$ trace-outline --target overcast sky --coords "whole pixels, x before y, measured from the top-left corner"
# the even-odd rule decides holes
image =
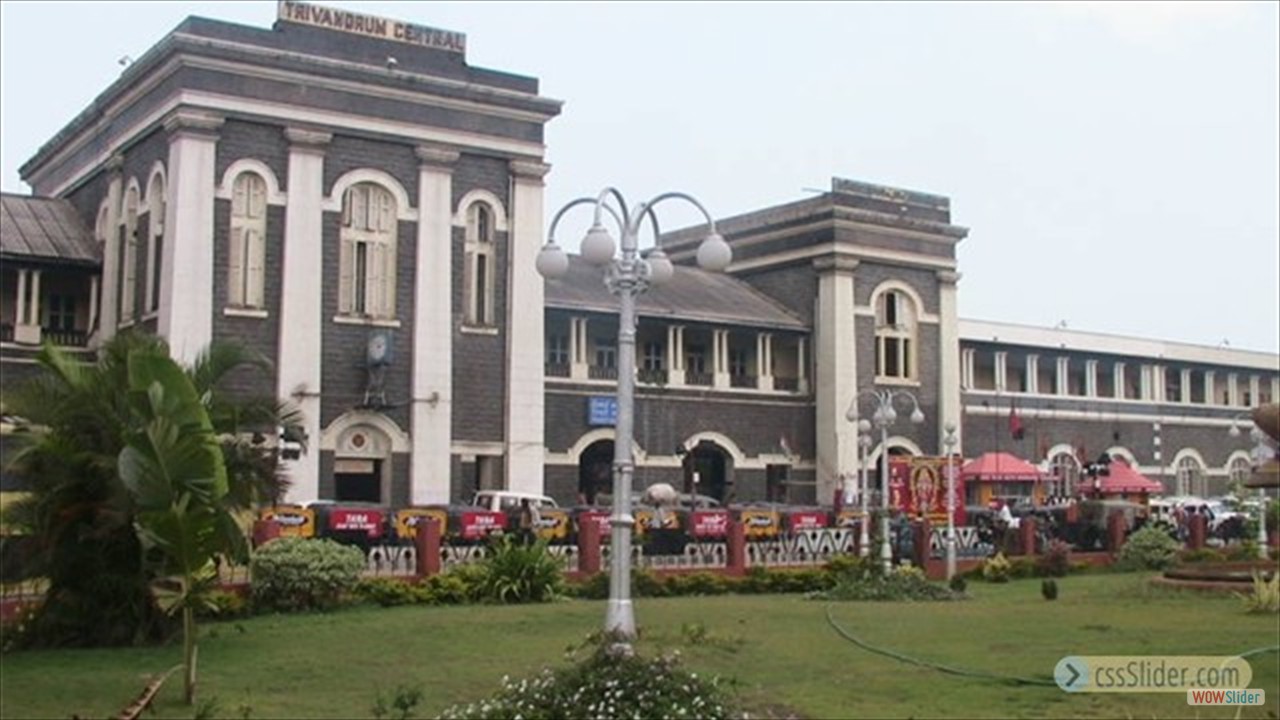
[[[971,229],[959,248],[961,317],[1102,332],[1280,352],[1280,143],[1277,3],[785,3],[387,3],[334,0],[323,4],[467,33],[469,64],[538,77],[543,94],[566,103],[548,129],[547,217],[571,198],[614,184],[633,202],[666,190],[687,190],[720,218],[810,196],[837,176],[949,196],[955,223]],[[0,3],[0,150],[4,191],[26,193],[16,168],[120,74],[123,56],[139,57],[186,16],[195,14],[269,29],[277,3],[5,2]],[[695,221],[689,213],[672,212],[661,217],[668,228]],[[576,227],[557,233],[572,247]]]

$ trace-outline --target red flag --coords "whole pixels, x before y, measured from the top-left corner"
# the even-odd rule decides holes
[[[1017,411],[1015,406],[1011,400],[1009,420],[1009,430],[1011,435],[1014,440],[1023,440],[1025,433],[1022,421]]]

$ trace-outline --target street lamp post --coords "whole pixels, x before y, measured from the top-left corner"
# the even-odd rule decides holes
[[[587,263],[605,269],[605,284],[619,299],[618,368],[612,513],[610,519],[611,532],[610,591],[604,630],[618,636],[625,652],[630,652],[630,642],[636,635],[630,583],[631,541],[634,519],[631,513],[631,491],[634,466],[632,447],[634,421],[636,298],[650,287],[663,284],[673,277],[674,267],[660,246],[660,234],[654,208],[659,203],[673,199],[684,200],[697,208],[706,219],[710,230],[696,251],[697,262],[704,270],[723,271],[733,258],[730,247],[716,231],[714,220],[701,203],[691,196],[677,192],[663,193],[628,210],[625,198],[618,190],[608,186],[595,197],[577,198],[561,208],[552,219],[547,240],[536,259],[536,269],[546,279],[561,279],[568,271],[569,259],[554,240],[556,226],[567,211],[576,206],[588,204],[594,208],[593,223],[581,243],[581,255]],[[641,226],[647,217],[653,230],[655,246],[644,258],[640,256],[638,238]],[[607,212],[621,233],[621,255],[615,258],[616,243],[602,221]]]
[[[956,544],[955,523],[956,492],[955,483],[954,451],[957,441],[955,423],[948,422],[944,428],[945,432],[943,442],[947,458],[947,497],[946,501],[947,519],[946,560],[946,577],[948,581],[952,580],[956,572]]]
[[[868,472],[867,465],[871,441],[870,432],[871,426],[868,420],[860,419],[857,423],[858,433],[858,442],[861,452],[860,471],[860,506],[861,518],[859,522],[859,557],[868,557],[870,552],[868,501]]]
[[[894,399],[905,398],[912,403],[911,421],[916,424],[924,423],[924,415],[915,396],[906,390],[866,390],[860,391],[846,413],[846,419],[852,422],[859,422],[857,399],[865,395],[872,397],[877,405],[870,421],[880,430],[881,440],[881,507],[882,511],[881,526],[881,558],[884,570],[887,575],[892,569],[892,550],[889,537],[890,532],[889,519],[889,466],[887,442],[888,436],[888,428],[896,422],[897,414],[894,408]]]
[[[1267,498],[1264,488],[1258,488],[1258,494],[1260,502],[1257,540],[1259,557],[1264,560],[1268,559],[1267,531],[1266,524]],[[1254,447],[1251,451],[1251,459],[1254,467],[1262,466],[1273,454],[1266,441],[1266,435],[1255,425],[1250,432],[1250,438],[1254,443]],[[1242,434],[1237,422],[1240,418],[1233,418],[1229,431],[1230,437],[1238,437]]]

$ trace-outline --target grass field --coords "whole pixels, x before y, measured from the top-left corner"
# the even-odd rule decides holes
[[[493,691],[503,675],[521,676],[563,661],[564,650],[598,628],[603,618],[604,602],[568,601],[541,606],[354,608],[328,614],[263,617],[205,625],[199,655],[200,698],[216,698],[218,717],[371,717],[375,697],[401,686],[420,687],[425,696],[416,716],[429,718],[451,703],[474,700]],[[1266,689],[1266,707],[1243,710],[1187,706],[1185,694],[1067,694],[1054,687],[1022,686],[948,675],[866,652],[838,635],[827,623],[828,603],[775,595],[637,600],[642,652],[679,648],[692,671],[735,677],[741,699],[761,714],[810,718],[895,717],[991,717],[1276,718],[1280,696],[1280,660],[1275,653],[1252,659],[1253,687]],[[837,603],[830,605],[833,619],[866,642],[915,657],[977,671],[1049,678],[1057,661],[1065,655],[1227,655],[1280,642],[1277,616],[1246,615],[1236,598],[1151,590],[1141,575],[1087,575],[1060,580],[1061,599],[1048,603],[1040,597],[1038,581],[970,585],[972,600],[955,603]],[[180,646],[156,648],[44,651],[4,655],[0,669],[0,718],[104,717],[116,714],[141,690],[146,678],[179,662]],[[192,710],[180,704],[181,683],[177,675],[163,689],[152,717],[192,717]]]

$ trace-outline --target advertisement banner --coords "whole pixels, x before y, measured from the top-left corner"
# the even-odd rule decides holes
[[[852,509],[845,509],[836,514],[834,527],[838,528],[851,529],[857,527],[862,514],[860,510]]]
[[[545,539],[552,543],[563,543],[568,539],[570,522],[568,510],[553,508],[544,508],[539,511],[540,515],[537,531],[538,538]]]
[[[924,515],[934,525],[947,523],[947,457],[911,457],[890,459],[890,506],[914,518]],[[959,460],[955,458],[955,525],[963,525],[965,521],[963,498],[964,490],[959,475]]]
[[[786,512],[786,520],[788,531],[793,532],[822,529],[828,527],[828,516],[825,511],[817,510],[799,510]]]
[[[278,523],[281,537],[301,537],[306,538],[313,537],[316,531],[315,522],[315,515],[314,510],[297,505],[279,505],[263,509],[260,514],[260,519]]]
[[[441,508],[406,508],[396,512],[394,518],[397,539],[410,540],[416,538],[417,526],[426,519],[430,518],[439,522],[442,537],[447,533],[447,511]]]
[[[695,510],[690,513],[690,532],[692,536],[699,539],[706,538],[722,538],[726,536],[729,520],[729,513],[727,509],[709,509],[705,510]]]
[[[492,533],[504,530],[507,525],[507,516],[500,512],[484,510],[467,510],[461,512],[457,515],[458,523],[458,536],[465,540],[480,540]]]
[[[656,510],[652,508],[638,508],[633,511],[635,519],[635,527],[634,532],[637,537],[642,537],[647,530],[652,528]],[[673,530],[679,530],[681,525],[677,512],[673,510],[664,510],[662,528]]]
[[[739,520],[744,526],[744,532],[747,539],[774,539],[781,533],[781,514],[774,510],[762,509],[744,509],[739,512]]]
[[[337,531],[365,531],[370,538],[381,537],[384,516],[382,511],[369,509],[346,509],[335,507],[328,511],[328,525],[330,530]]]

